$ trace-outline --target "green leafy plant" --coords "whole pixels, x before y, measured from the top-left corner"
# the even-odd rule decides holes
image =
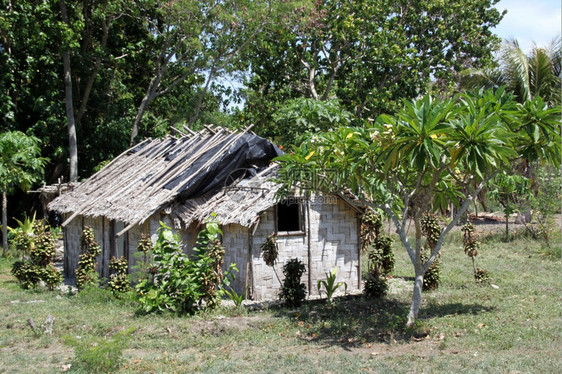
[[[22,223],[23,228],[17,234],[15,239],[23,258],[21,261],[16,261],[12,267],[12,273],[18,280],[22,287],[27,289],[33,288],[42,280],[50,291],[52,290],[62,282],[63,278],[61,272],[54,267],[52,262],[55,252],[55,247],[54,238],[48,226],[41,221],[33,220],[27,220]]]
[[[387,294],[388,288],[388,283],[387,278],[381,275],[378,268],[373,267],[368,274],[365,282],[364,289],[364,293],[368,296],[374,298],[378,298],[382,297]]]
[[[369,263],[369,268],[374,266],[379,267],[379,273],[382,275],[387,275],[391,273],[394,267],[394,254],[391,247],[393,240],[390,236],[384,234],[382,230],[382,215],[369,208],[363,215],[361,224],[362,250],[368,253]]]
[[[36,212],[34,212],[31,218],[27,216],[24,218],[23,222],[15,218],[14,219],[18,224],[18,228],[12,228],[8,227],[8,229],[13,236],[14,246],[17,251],[21,253],[21,257],[22,259],[27,257],[31,249],[34,245],[33,240],[34,233]]]
[[[230,290],[224,289],[224,292],[229,298],[231,300],[234,302],[236,307],[240,307],[245,299],[245,295],[248,288],[247,286],[240,294],[236,293],[236,292],[232,287],[228,286]]]
[[[136,329],[132,327],[126,330],[121,331],[108,338],[93,337],[87,338],[79,338],[67,336],[64,339],[65,344],[74,347],[75,353],[75,357],[72,366],[73,369],[90,373],[104,373],[113,372],[121,366],[123,362],[123,350],[127,348],[130,336]]]
[[[96,270],[96,258],[101,252],[101,247],[95,240],[93,228],[86,226],[83,230],[81,238],[81,245],[82,253],[79,258],[78,265],[75,273],[76,283],[79,290],[83,289],[87,286],[97,286],[99,282],[99,276]]]
[[[62,272],[55,268],[54,264],[48,264],[47,266],[41,269],[40,276],[41,280],[45,282],[45,284],[50,291],[54,290],[57,286],[61,284],[63,280]]]
[[[6,255],[8,247],[7,206],[7,195],[12,192],[15,188],[19,188],[24,191],[28,190],[32,184],[40,180],[44,171],[44,166],[48,160],[39,156],[41,155],[40,140],[33,136],[29,136],[20,131],[5,131],[0,134],[0,188],[2,191],[2,235],[3,255]]]
[[[41,279],[40,272],[38,267],[33,265],[30,261],[24,260],[22,261],[16,261],[12,266],[11,272],[18,281],[23,288],[28,289],[35,287]]]
[[[281,300],[283,300],[284,304],[291,307],[297,307],[301,305],[306,296],[306,286],[300,281],[302,276],[306,270],[303,262],[296,258],[288,261],[283,267],[284,278],[279,296]]]
[[[318,280],[317,284],[317,288],[320,295],[322,294],[321,286],[324,286],[325,291],[328,302],[331,303],[332,301],[333,295],[340,286],[344,286],[345,290],[344,292],[347,292],[347,282],[336,282],[336,274],[337,268],[336,267],[330,272],[326,272],[326,280]]]
[[[147,313],[168,311],[191,314],[202,308],[213,308],[217,306],[225,293],[224,286],[228,286],[233,276],[233,272],[237,270],[235,264],[231,264],[225,273],[222,269],[225,248],[221,245],[219,238],[222,232],[214,216],[207,220],[203,229],[199,232],[197,242],[193,250],[193,255],[191,259],[182,251],[181,237],[162,222],[158,231],[158,238],[152,250],[152,257],[149,267],[149,276],[139,282],[135,288],[140,312]]]
[[[422,218],[420,222],[421,224],[421,230],[426,239],[426,246],[422,249],[421,258],[424,265],[429,258],[424,249],[427,247],[429,253],[432,253],[441,234],[441,228],[435,215],[427,212]],[[428,268],[424,276],[423,290],[434,290],[438,288],[441,281],[440,274],[441,269],[440,252],[439,252],[435,260]]]
[[[388,283],[386,277],[393,270],[395,261],[391,245],[393,241],[391,237],[383,233],[382,228],[382,214],[372,209],[367,209],[363,215],[361,225],[362,248],[368,255],[368,271],[364,289],[364,292],[368,297],[379,298],[385,295],[388,289]]]
[[[423,291],[433,290],[437,289],[441,283],[441,279],[440,275],[442,266],[440,261],[437,258],[428,268],[424,275],[423,286]],[[429,258],[426,251],[422,251],[421,255],[422,263],[426,263]]]
[[[108,285],[113,294],[117,298],[121,298],[123,294],[127,292],[131,289],[129,279],[127,274],[128,268],[128,263],[125,257],[115,258],[114,256],[109,263],[109,268],[113,270],[116,273],[111,274]]]

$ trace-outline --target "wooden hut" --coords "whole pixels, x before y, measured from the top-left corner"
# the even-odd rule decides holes
[[[325,279],[325,273],[337,267],[337,281],[346,281],[349,290],[359,289],[361,284],[360,243],[360,216],[363,211],[343,195],[296,194],[280,198],[277,193],[280,187],[274,180],[278,168],[270,163],[281,151],[268,141],[252,133],[233,133],[221,128],[210,129],[180,138],[169,137],[156,140],[147,140],[126,151],[101,170],[75,188],[52,201],[47,208],[62,214],[63,220],[65,253],[64,268],[67,276],[73,276],[80,253],[80,235],[85,226],[92,227],[103,251],[98,259],[98,269],[102,277],[109,277],[108,263],[111,257],[127,257],[130,268],[136,263],[134,253],[142,234],[150,234],[154,240],[161,221],[180,232],[187,253],[193,247],[200,225],[215,212],[222,227],[223,234],[222,241],[226,248],[225,267],[234,262],[239,270],[233,288],[238,292],[246,291],[248,297],[257,300],[277,297],[284,263],[292,258],[299,258],[307,266],[303,281],[307,286],[309,295],[317,294],[316,283],[318,279]],[[278,261],[274,268],[267,266],[261,256],[261,247],[270,233],[276,233],[279,252]]]

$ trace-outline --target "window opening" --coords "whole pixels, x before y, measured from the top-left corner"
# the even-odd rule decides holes
[[[298,200],[292,199],[294,200],[285,200],[277,204],[277,232],[296,232],[303,231],[303,219],[301,205]]]

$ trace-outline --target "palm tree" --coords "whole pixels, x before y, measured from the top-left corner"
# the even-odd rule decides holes
[[[561,67],[561,37],[554,38],[548,47],[540,47],[535,44],[528,55],[522,50],[516,39],[505,39],[498,55],[498,67],[494,69],[478,70],[467,70],[465,79],[461,82],[461,88],[469,89],[480,86],[488,88],[505,85],[507,89],[515,94],[517,101],[523,103],[532,99],[536,96],[540,96],[550,107],[560,105],[561,97],[560,89],[562,80]]]

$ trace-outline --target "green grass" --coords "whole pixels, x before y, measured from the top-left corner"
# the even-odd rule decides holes
[[[483,238],[477,266],[490,272],[490,284],[478,285],[472,279],[472,264],[463,251],[459,233],[453,233],[442,253],[442,285],[437,291],[425,293],[418,326],[409,330],[403,327],[410,302],[412,267],[404,250],[395,242],[396,265],[391,282],[398,291],[382,300],[369,300],[359,296],[335,297],[332,305],[322,301],[308,301],[298,309],[286,309],[274,304],[241,308],[227,307],[190,317],[167,315],[138,316],[131,301],[113,299],[108,291],[93,289],[76,295],[20,289],[9,272],[11,261],[0,258],[0,373],[58,373],[72,364],[70,372],[91,372],[101,361],[94,352],[109,352],[103,366],[119,373],[155,372],[248,373],[339,373],[344,372],[402,373],[406,372],[505,373],[545,373],[562,372],[560,345],[560,256],[560,236],[551,240],[558,245],[546,250],[541,243],[519,236],[507,244],[500,235]],[[38,327],[50,313],[55,319],[53,335],[35,334],[26,322],[32,317]]]

